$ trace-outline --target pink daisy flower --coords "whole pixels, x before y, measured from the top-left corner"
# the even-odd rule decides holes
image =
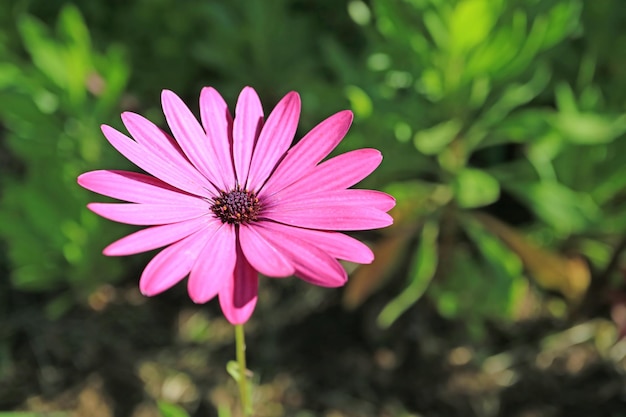
[[[125,171],[103,170],[88,172],[78,177],[78,183],[86,189],[129,203],[90,203],[87,208],[109,220],[147,227],[113,243],[104,249],[104,254],[111,256],[129,255],[164,247],[146,266],[140,279],[140,291],[149,297],[166,290],[188,276],[188,293],[195,303],[204,303],[217,296],[226,318],[233,324],[246,323],[255,308],[258,291],[258,273],[271,277],[296,276],[312,284],[336,288],[346,282],[347,276],[338,259],[367,264],[373,260],[373,253],[366,245],[338,231],[373,229],[391,225],[392,219],[387,213],[395,204],[395,199],[384,193],[370,190],[348,189],[371,173],[383,159],[376,149],[361,149],[345,153],[320,163],[345,136],[353,119],[350,111],[339,112],[320,123],[290,149],[300,115],[300,97],[292,91],[280,101],[265,121],[262,106],[254,89],[246,86],[239,95],[233,119],[224,100],[214,88],[205,87],[200,96],[201,124],[177,95],[165,89],[162,94],[162,107],[173,137],[140,115],[128,112],[122,114],[122,120],[133,139],[106,125],[101,126],[103,133],[114,148],[149,175]]]

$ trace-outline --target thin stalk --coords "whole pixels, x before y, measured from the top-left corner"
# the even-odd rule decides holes
[[[243,411],[245,417],[252,417],[252,405],[250,401],[250,393],[247,384],[247,372],[245,352],[246,348],[245,341],[245,333],[243,324],[235,325],[236,349],[236,355],[240,373],[238,381],[241,403]]]

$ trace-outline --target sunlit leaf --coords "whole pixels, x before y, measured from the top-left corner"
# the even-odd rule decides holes
[[[415,147],[421,152],[427,155],[437,154],[455,139],[462,127],[461,121],[456,120],[450,120],[427,129],[422,130],[416,133],[413,140]]]
[[[622,115],[617,117],[612,117],[600,114],[588,113],[575,113],[561,112],[556,115],[553,120],[553,124],[562,134],[566,140],[576,144],[584,144],[588,145],[609,143],[625,133],[626,133],[626,115]]]
[[[423,13],[423,19],[424,23],[435,43],[439,48],[444,50],[448,48],[449,42],[449,33],[441,16],[437,13],[431,10],[428,10]]]
[[[372,102],[370,98],[366,92],[362,89],[354,85],[350,85],[345,87],[345,91],[346,95],[350,101],[352,109],[357,117],[361,117],[366,118],[370,116],[372,112]]]
[[[359,0],[351,0],[348,4],[348,12],[350,16],[354,22],[360,25],[366,25],[370,22],[371,18],[371,12],[368,6],[363,2]]]
[[[48,30],[41,22],[30,16],[23,16],[18,20],[18,25],[24,44],[32,58],[34,64],[48,77],[61,88],[67,87],[68,80],[66,67],[63,61],[63,55],[58,45],[52,41]]]
[[[506,87],[497,100],[480,120],[480,125],[485,126],[493,126],[506,119],[508,123],[511,123],[507,117],[513,110],[529,102],[542,92],[546,88],[551,77],[551,71],[544,65],[540,65],[534,72],[532,77],[528,82],[522,83],[512,83]],[[532,113],[532,116],[537,119],[540,114]],[[526,131],[526,138],[530,134]],[[520,128],[525,128],[525,125],[521,125]]]
[[[547,15],[547,30],[544,35],[543,43],[543,47],[546,48],[553,46],[565,38],[569,34],[575,31],[580,24],[580,16],[582,9],[583,1],[563,1],[557,2]]]
[[[66,44],[64,54],[64,63],[68,81],[67,86],[71,101],[75,104],[79,104],[85,100],[87,76],[92,69],[92,62],[91,45],[89,32],[85,22],[78,8],[72,5],[66,5],[61,11],[58,22],[59,30]]]
[[[170,403],[163,401],[159,401],[158,406],[161,417],[189,417],[189,414],[181,407],[175,404]]]
[[[450,30],[450,49],[461,52],[469,50],[473,48],[486,40],[494,25],[496,16],[499,11],[496,3],[492,1],[482,0],[465,0],[457,4],[453,12],[449,22]]]
[[[499,79],[508,75],[507,71],[504,70],[511,61],[517,57],[526,37],[527,23],[527,16],[524,11],[518,9],[513,12],[510,23],[500,26],[492,32],[488,40],[476,46],[475,51],[469,56],[465,71],[466,77],[475,77],[482,74],[488,73],[494,78]]]
[[[563,113],[577,114],[579,110],[574,93],[570,85],[566,83],[562,82],[555,87],[555,94],[556,104],[559,111]]]
[[[569,233],[583,229],[600,215],[600,210],[588,194],[574,191],[561,184],[549,181],[537,182],[524,182],[512,180],[501,184],[529,206],[538,217],[561,233]]]
[[[493,176],[482,170],[467,168],[460,171],[457,175],[453,183],[453,187],[455,199],[460,207],[465,208],[474,208],[484,206],[493,203],[499,198],[500,192],[500,187],[498,182]]]
[[[238,362],[233,360],[231,360],[227,362],[226,369],[228,374],[237,382],[239,382],[242,376],[242,373]]]

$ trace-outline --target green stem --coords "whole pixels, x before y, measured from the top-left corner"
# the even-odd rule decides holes
[[[244,416],[248,417],[252,416],[252,407],[249,394],[250,394],[247,384],[247,372],[245,352],[246,349],[244,328],[243,324],[235,325],[236,347],[236,355],[240,374],[238,382],[241,402],[243,410]]]

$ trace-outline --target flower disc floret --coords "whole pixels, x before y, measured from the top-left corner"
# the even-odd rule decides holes
[[[210,210],[224,223],[233,224],[237,225],[243,223],[250,223],[256,221],[260,210],[260,204],[259,199],[254,192],[242,189],[238,187],[233,190],[228,192],[220,191],[219,196],[213,198],[213,204]]]

